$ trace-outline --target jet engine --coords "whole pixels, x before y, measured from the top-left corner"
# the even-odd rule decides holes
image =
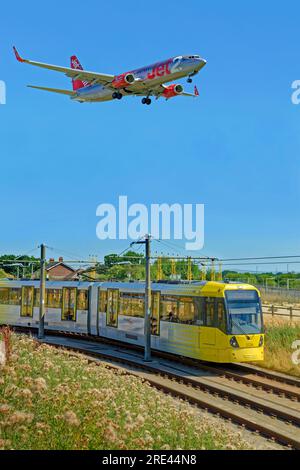
[[[168,99],[182,94],[184,90],[182,85],[178,84],[173,84],[166,87],[163,93],[163,96]]]
[[[135,77],[133,73],[127,73],[115,77],[111,84],[114,88],[118,89],[119,88],[123,88],[134,83],[135,79]]]

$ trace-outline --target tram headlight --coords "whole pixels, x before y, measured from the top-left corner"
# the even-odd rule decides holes
[[[259,347],[262,347],[264,343],[264,337],[262,336],[261,335],[259,343]]]
[[[239,345],[237,340],[236,337],[232,337],[230,340],[230,345],[234,348],[239,348]]]

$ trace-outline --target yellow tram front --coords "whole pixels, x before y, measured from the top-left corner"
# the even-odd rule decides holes
[[[239,362],[249,362],[262,361],[264,358],[264,339],[263,320],[260,296],[259,291],[254,287],[246,284],[208,283],[201,289],[201,294],[206,300],[206,319],[205,326],[200,326],[200,359],[207,361],[226,363]],[[210,313],[215,326],[208,324]]]

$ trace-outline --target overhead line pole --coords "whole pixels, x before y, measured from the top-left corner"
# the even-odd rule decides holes
[[[149,234],[147,234],[144,241],[137,241],[136,244],[145,244],[146,266],[145,294],[145,307],[144,330],[145,341],[144,358],[144,362],[151,362],[151,268],[150,270],[151,264],[151,249],[150,245],[151,241],[151,238]]]
[[[40,267],[40,294],[39,317],[38,339],[43,339],[44,337],[44,328],[45,306],[45,291],[46,269],[46,248],[44,244],[41,244]]]

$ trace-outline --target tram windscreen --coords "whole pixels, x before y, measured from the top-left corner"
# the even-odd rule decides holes
[[[261,307],[258,295],[256,291],[245,290],[245,291],[239,290],[241,291],[227,291],[226,293],[228,316],[228,324],[229,334],[239,335],[246,334],[258,334],[262,332],[262,314]]]

